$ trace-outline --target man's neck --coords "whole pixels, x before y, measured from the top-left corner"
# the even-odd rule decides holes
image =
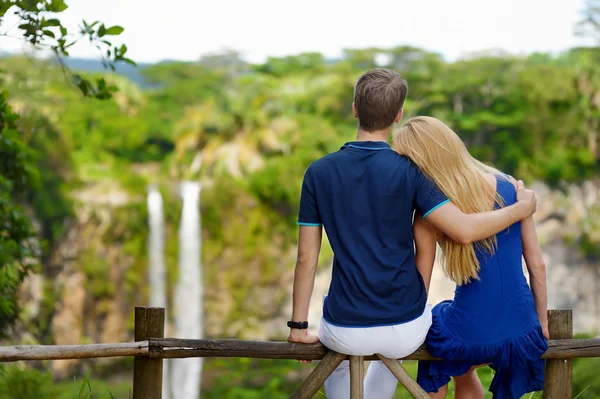
[[[379,130],[369,132],[359,128],[356,137],[356,141],[378,141],[387,142],[390,134],[391,126],[390,128]]]

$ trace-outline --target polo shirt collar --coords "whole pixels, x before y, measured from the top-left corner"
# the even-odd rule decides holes
[[[356,148],[366,150],[378,151],[381,150],[391,150],[390,146],[387,142],[379,141],[351,141],[353,142],[348,142],[344,144],[341,148],[342,150],[348,148]]]

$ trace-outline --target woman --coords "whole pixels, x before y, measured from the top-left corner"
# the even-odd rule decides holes
[[[540,357],[546,350],[548,338],[545,267],[532,216],[515,224],[493,237],[468,245],[458,243],[437,231],[424,217],[416,214],[414,225],[417,266],[428,290],[436,251],[436,240],[442,250],[444,271],[457,285],[454,300],[441,302],[433,310],[433,322],[425,344],[432,355],[446,360],[419,363],[418,382],[434,398],[446,398],[449,380],[454,377],[456,398],[484,398],[484,391],[475,369],[489,364],[496,372],[490,390],[496,398],[519,398],[526,393],[543,389],[544,364]],[[409,120],[393,137],[393,146],[397,152],[411,159],[441,190],[450,200],[466,213],[480,212],[511,205],[516,201],[516,182],[512,178],[474,159],[456,134],[439,120],[429,117],[417,117]],[[525,258],[531,282],[531,291],[522,270],[521,255]]]

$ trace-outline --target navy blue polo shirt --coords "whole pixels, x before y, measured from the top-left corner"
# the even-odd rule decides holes
[[[409,160],[393,151],[386,142],[348,142],[338,151],[327,155],[311,164],[305,173],[301,195],[298,225],[324,226],[334,253],[332,279],[328,295],[324,304],[323,317],[331,324],[349,327],[367,327],[398,324],[415,319],[423,313],[426,304],[427,296],[422,278],[416,268],[413,241],[413,211],[417,210],[424,217],[448,201],[447,197]]]

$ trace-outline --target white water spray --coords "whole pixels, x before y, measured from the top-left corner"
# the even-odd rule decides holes
[[[149,190],[147,198],[148,217],[149,225],[148,248],[150,267],[149,267],[150,293],[150,300],[149,306],[166,308],[167,303],[166,298],[166,274],[164,254],[164,231],[163,202],[161,194],[156,187],[152,186]],[[170,385],[168,361],[165,359],[163,362],[163,380],[162,399],[170,399]]]
[[[201,237],[199,204],[201,187],[199,183],[193,182],[183,182],[181,186],[181,195],[183,199],[183,207],[179,233],[179,278],[175,293],[175,337],[180,338],[198,339],[202,338],[202,320],[203,316],[202,299],[203,295],[201,257]],[[186,358],[184,359],[174,359],[172,365],[173,372],[172,381],[173,397],[179,399],[198,399],[200,395],[200,381],[202,369],[202,358]]]

